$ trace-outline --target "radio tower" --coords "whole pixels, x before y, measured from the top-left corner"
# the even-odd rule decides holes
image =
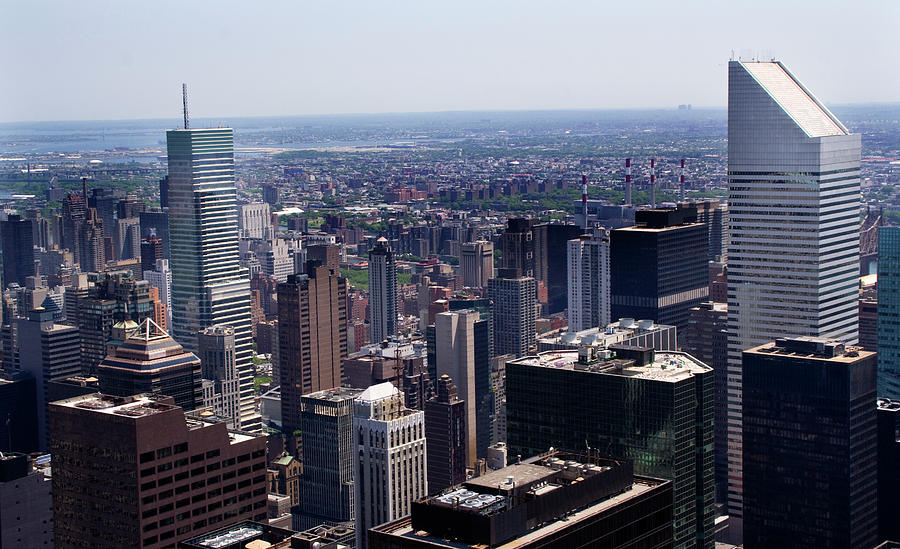
[[[680,199],[682,202],[685,201],[685,160],[683,157],[680,161]]]
[[[183,106],[184,128],[185,130],[189,129],[189,117],[188,106],[187,91],[187,87],[186,83],[182,83],[183,99]]]
[[[655,187],[656,182],[655,171],[655,159],[651,157],[650,162],[650,204],[652,208],[656,208]]]
[[[585,232],[587,232],[588,226],[588,219],[587,198],[588,194],[587,189],[587,178],[586,174],[582,174],[582,210],[584,218],[583,223],[583,228]]]
[[[625,192],[624,205],[631,205],[632,201],[632,183],[631,176],[632,178],[631,165],[631,158],[625,158]]]

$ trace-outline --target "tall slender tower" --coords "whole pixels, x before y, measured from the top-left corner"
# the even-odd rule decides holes
[[[396,265],[394,255],[385,238],[381,237],[374,248],[369,251],[370,312],[369,316],[370,326],[370,342],[379,343],[391,335],[396,334],[398,310]]]
[[[858,341],[859,208],[861,143],[859,134],[853,134],[779,62],[729,62],[728,151],[729,214],[731,236],[728,271],[728,364],[728,454],[729,472],[728,509],[736,538],[742,536],[742,351],[787,336],[811,336],[837,339],[847,344]]]
[[[609,230],[602,229],[594,229],[593,233],[567,242],[568,257],[568,330],[574,332],[604,326],[610,322],[611,287],[610,282],[610,249]]]
[[[253,376],[249,278],[239,264],[237,209],[234,176],[233,130],[229,128],[211,129],[180,129],[167,131],[169,186],[169,218],[172,279],[173,335],[188,351],[197,352],[197,334],[201,330],[216,323],[234,327],[236,365],[240,382],[241,428],[254,430],[260,426],[260,420],[253,403]]]
[[[290,433],[301,428],[301,396],[310,393],[340,387],[343,372],[341,361],[347,354],[347,311],[346,307],[347,281],[335,271],[313,260],[307,263],[307,274],[289,275],[287,282],[278,285],[279,374],[281,382],[282,421],[285,432]]]

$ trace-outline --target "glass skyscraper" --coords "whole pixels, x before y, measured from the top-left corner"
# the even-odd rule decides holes
[[[254,430],[261,425],[253,401],[252,334],[251,329],[249,277],[239,264],[237,205],[234,173],[233,130],[229,128],[210,129],[181,129],[167,131],[169,190],[169,225],[172,278],[173,336],[187,350],[197,353],[199,331],[218,323],[234,327],[236,367],[240,381],[240,402],[241,428]]]
[[[601,455],[632,460],[635,474],[673,480],[674,548],[714,547],[714,466],[713,457],[714,371],[685,353],[654,351],[648,347],[611,346],[601,354],[592,346],[577,350],[555,350],[511,361],[506,364],[507,439],[510,456],[530,457],[552,448],[594,451]]]
[[[853,134],[779,62],[729,62],[728,135],[728,168],[730,236],[728,255],[728,511],[735,540],[740,539],[742,526],[742,351],[785,336],[812,336],[838,339],[845,343],[856,343],[858,334],[859,210],[861,141],[859,134]]]
[[[878,342],[878,379],[877,384],[878,396],[900,401],[900,227],[879,227],[878,254],[878,313],[877,320]]]

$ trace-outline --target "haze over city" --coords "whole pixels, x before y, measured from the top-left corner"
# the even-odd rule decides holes
[[[778,58],[799,69],[804,81],[833,104],[896,101],[900,94],[900,73],[895,70],[900,50],[900,3],[879,1],[843,2],[754,2],[736,9],[728,3],[650,1],[646,2],[390,2],[127,2],[105,1],[4,2],[0,9],[0,66],[5,77],[0,82],[0,122],[51,120],[92,120],[170,118],[179,112],[179,83],[189,81],[194,115],[221,119],[240,116],[476,110],[670,108],[683,104],[705,107],[725,107],[725,65],[729,58]]]
[[[545,548],[744,549],[900,549],[900,208],[899,2],[616,3],[538,2],[165,2],[4,3],[0,9],[0,394],[0,547],[75,549],[376,549]]]

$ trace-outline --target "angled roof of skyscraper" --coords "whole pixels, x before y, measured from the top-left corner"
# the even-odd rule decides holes
[[[850,134],[849,130],[800,82],[787,70],[781,62],[738,62],[750,74],[809,137],[818,137]]]

